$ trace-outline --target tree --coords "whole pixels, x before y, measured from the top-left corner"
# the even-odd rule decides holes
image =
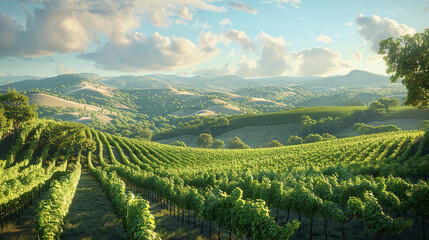
[[[12,126],[16,132],[23,123],[33,119],[37,118],[38,114],[37,113],[38,107],[35,105],[29,105],[29,101],[28,97],[18,92],[14,91],[10,91],[5,94],[0,96],[0,104],[4,109],[4,114],[6,118],[12,121]]]
[[[387,68],[386,72],[389,74],[393,74],[390,78],[391,82],[396,82],[399,78],[403,78],[402,83],[407,87],[408,91],[407,98],[404,104],[413,106],[424,105],[429,105],[429,28],[426,28],[423,33],[416,33],[412,35],[407,35],[399,37],[395,39],[392,37],[382,40],[379,44],[379,54],[384,55],[383,58],[386,62]]]
[[[225,143],[221,140],[219,139],[217,139],[213,141],[212,148],[217,149],[223,149],[225,147]]]
[[[236,136],[234,138],[230,139],[228,147],[230,149],[248,149],[251,148],[247,145],[240,139]]]
[[[175,146],[187,147],[186,143],[182,141],[177,140],[169,144]]]
[[[309,134],[309,136],[308,134],[306,138],[305,136],[304,143],[309,143],[322,141],[323,139],[321,135],[317,134]]]
[[[391,109],[400,105],[400,101],[395,98],[387,98],[383,97],[375,101],[370,104],[369,109],[377,114],[383,114],[389,112]]]
[[[139,127],[139,128],[136,129],[139,131],[136,131],[136,138],[140,138],[148,140],[151,140],[153,133],[148,128],[144,128],[144,129]]]
[[[336,137],[328,133],[325,133],[322,135],[323,141],[329,140],[331,140],[338,139]]]
[[[390,111],[392,108],[400,106],[400,101],[395,98],[389,98],[383,97],[379,99],[378,98],[378,102],[386,109],[386,112]]]
[[[280,142],[276,140],[274,140],[270,141],[267,145],[263,146],[267,148],[279,147],[284,146],[284,145],[280,143]]]
[[[203,133],[199,135],[196,140],[197,145],[202,148],[210,148],[213,143],[213,138],[211,134],[205,133]]]
[[[286,144],[289,145],[294,145],[301,144],[303,143],[303,139],[301,137],[297,136],[290,136],[287,141]]]

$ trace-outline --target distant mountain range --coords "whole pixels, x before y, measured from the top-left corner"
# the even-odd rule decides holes
[[[383,86],[391,84],[388,76],[381,75],[359,70],[353,70],[346,75],[323,77],[289,77],[285,76],[279,77],[272,77],[245,79],[234,75],[217,76],[203,75],[188,77],[183,77],[172,75],[151,75],[139,77],[135,76],[131,77],[127,76],[117,77],[114,82],[108,79],[105,83],[120,88],[141,88],[145,86],[158,85],[169,85],[178,88],[182,87],[195,88],[208,91],[214,91],[214,90],[230,92],[239,89],[252,87],[273,86],[285,86],[293,84],[299,85],[312,90],[335,89],[341,88],[354,89],[370,88]]]
[[[4,83],[8,83],[20,81],[24,80],[33,79],[43,79],[43,77],[29,76],[25,75],[27,76],[0,76],[0,84]]]
[[[76,83],[76,81],[90,81],[101,82],[106,85],[117,88],[124,89],[135,89],[166,88],[170,87],[177,88],[181,88],[196,89],[204,91],[224,91],[229,92],[243,88],[269,86],[287,86],[293,84],[299,85],[311,90],[323,90],[344,88],[349,89],[358,89],[371,88],[391,85],[389,77],[360,70],[353,70],[346,75],[323,77],[290,77],[284,76],[246,79],[233,75],[218,76],[202,75],[190,77],[186,77],[171,75],[156,74],[143,76],[136,76],[128,75],[116,77],[101,77],[95,74],[86,73],[84,74],[74,74],[60,75],[56,77],[48,78],[42,80],[38,77],[28,76],[4,77],[0,77],[0,82],[10,82],[12,83],[2,85],[2,88],[14,87],[18,90],[27,90],[36,88],[54,88],[63,85],[68,86]],[[32,80],[22,81],[25,79],[30,79]]]

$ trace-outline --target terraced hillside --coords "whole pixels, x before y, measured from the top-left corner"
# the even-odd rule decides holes
[[[184,148],[120,137],[93,130],[82,125],[39,120],[25,124],[17,133],[7,136],[1,143],[0,195],[1,225],[0,238],[18,239],[25,234],[44,239],[124,239],[195,239],[199,238],[236,239],[248,238],[257,239],[356,239],[381,238],[388,235],[392,239],[425,239],[427,226],[429,188],[427,183],[429,164],[429,132],[405,131],[361,136],[308,144],[268,149],[236,150],[223,150]],[[82,200],[97,192],[98,183],[114,207],[86,203]],[[93,212],[91,223],[94,228],[90,231],[75,221],[83,212]],[[33,219],[33,224],[23,223],[19,217],[25,215],[27,219]],[[39,200],[37,212],[32,204]],[[82,217],[82,225],[90,221]],[[83,188],[96,189],[92,193]],[[60,137],[54,137],[60,128]],[[88,171],[94,180],[88,178]],[[125,229],[120,229],[121,221]]]

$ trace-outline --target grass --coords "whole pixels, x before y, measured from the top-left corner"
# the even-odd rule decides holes
[[[95,182],[88,174],[86,167],[82,167],[82,175],[79,183],[68,214],[65,219],[65,223],[63,229],[64,231],[61,236],[61,239],[71,240],[80,239],[78,240],[93,239],[125,239],[126,233],[122,223],[121,219],[118,219],[108,198],[103,191],[100,185]]]
[[[255,126],[265,126],[287,124],[300,122],[302,116],[307,115],[314,119],[319,119],[323,117],[342,117],[351,114],[355,110],[362,110],[366,107],[344,106],[330,106],[326,107],[318,107],[302,108],[285,111],[281,111],[272,113],[254,114],[232,116],[228,117],[230,124],[221,134],[225,132],[246,127]],[[185,128],[176,128],[168,132],[163,133],[159,133],[153,136],[153,140],[162,140],[183,135],[195,135],[197,128],[195,127],[189,127]]]
[[[285,144],[290,135],[298,135],[299,131],[299,123],[290,123],[292,124],[287,124],[264,126],[250,126],[232,130],[221,134],[215,137],[215,139],[219,139],[225,142],[226,145],[228,145],[229,139],[237,136],[241,139],[247,144],[253,148],[266,144],[272,140],[277,140],[282,143]],[[176,140],[184,141],[188,146],[193,147],[197,147],[196,140],[197,135],[182,135],[177,137],[166,139],[158,142],[168,144]]]
[[[419,109],[412,107],[399,107],[394,109],[389,113],[382,117],[381,120],[396,119],[429,119],[429,108],[425,109]]]
[[[38,203],[42,200],[46,199],[48,194],[47,195],[45,191],[41,198],[33,200],[33,204],[29,206],[23,210],[23,214],[18,218],[14,218],[12,222],[9,221],[7,225],[5,226],[3,230],[0,230],[0,239],[11,240],[32,240],[37,239],[37,234],[35,230],[36,224],[36,218],[38,211]]]
[[[250,146],[255,147],[266,144],[272,140],[277,140],[284,144],[290,135],[297,135],[299,131],[297,124],[301,121],[301,116],[307,115],[314,119],[318,119],[329,116],[333,117],[349,115],[356,109],[362,110],[366,107],[354,107],[332,106],[330,107],[316,107],[295,109],[287,111],[282,111],[274,113],[234,116],[230,117],[230,127],[226,128],[224,132],[214,137],[223,140],[227,146],[230,138],[237,136]],[[399,107],[394,109],[389,113],[382,117],[379,121],[375,121],[369,124],[373,125],[390,124],[398,125],[401,129],[406,130],[417,129],[416,123],[418,125],[422,119],[429,119],[429,109],[418,109],[411,107]],[[158,134],[153,137],[153,140],[167,144],[177,140],[184,141],[188,146],[197,147],[195,141],[196,133],[196,128],[177,128],[166,134]],[[338,137],[349,137],[358,135],[355,131],[347,129],[335,134]]]

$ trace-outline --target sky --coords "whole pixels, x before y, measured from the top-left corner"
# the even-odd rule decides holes
[[[88,72],[106,76],[161,74],[174,74],[184,76],[191,76],[203,74],[218,75],[234,74],[246,78],[278,76],[324,76],[345,74],[354,69],[360,69],[384,75],[386,67],[381,56],[377,54],[379,41],[390,36],[396,37],[423,31],[429,24],[429,0],[256,0],[252,1],[178,0],[22,0],[15,1],[0,0],[0,76],[15,76],[24,75],[48,77],[60,74]]]

